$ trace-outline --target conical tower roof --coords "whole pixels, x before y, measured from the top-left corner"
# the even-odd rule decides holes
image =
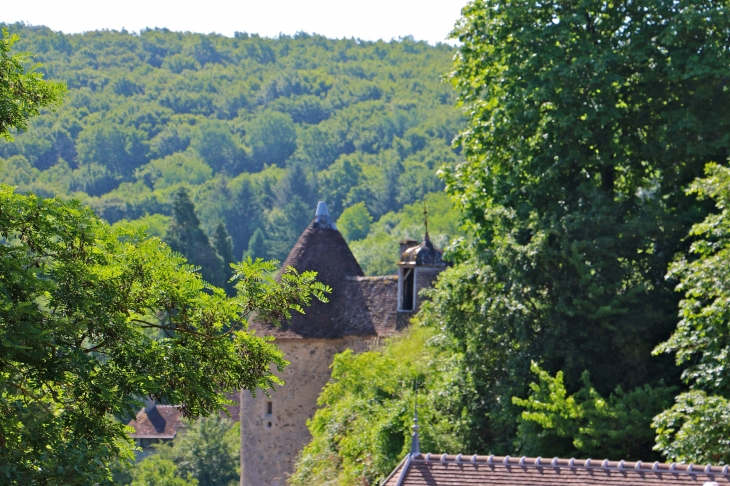
[[[352,253],[348,245],[329,215],[324,201],[319,201],[315,218],[301,235],[282,266],[282,271],[288,267],[294,267],[299,273],[312,270],[318,272],[318,280],[334,288],[335,284],[348,277],[364,276],[363,271]]]
[[[314,300],[311,306],[304,309],[305,315],[294,312],[291,321],[278,329],[270,325],[261,330],[268,334],[283,338],[337,338],[349,335],[375,335],[376,332],[369,315],[361,289],[356,280],[365,275],[346,242],[329,215],[325,203],[320,200],[314,219],[301,235],[283,264],[280,274],[288,267],[293,267],[300,273],[307,271],[317,271],[317,280],[332,288],[332,293],[328,295],[328,304]]]

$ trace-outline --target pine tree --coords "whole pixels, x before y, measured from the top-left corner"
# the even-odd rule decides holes
[[[248,245],[248,249],[244,252],[243,259],[250,257],[253,261],[257,258],[265,258],[267,251],[265,240],[265,236],[263,232],[260,228],[257,228],[249,241]]]
[[[274,190],[276,198],[276,207],[284,208],[291,204],[294,199],[298,197],[307,207],[311,206],[312,208],[316,206],[317,196],[313,189],[301,164],[293,164],[278,183]]]
[[[212,238],[212,243],[215,250],[222,263],[222,272],[226,282],[225,287],[228,292],[232,292],[233,289],[229,282],[233,274],[230,264],[235,262],[235,259],[233,255],[233,246],[231,238],[228,233],[225,226],[221,223],[219,223],[214,230]]]
[[[173,216],[164,241],[174,250],[182,254],[193,264],[201,267],[201,274],[206,281],[214,285],[223,286],[227,280],[225,277],[223,260],[216,254],[216,250],[212,247],[208,238],[200,226],[200,222],[195,212],[195,208],[185,188],[180,188],[174,194],[172,204]]]

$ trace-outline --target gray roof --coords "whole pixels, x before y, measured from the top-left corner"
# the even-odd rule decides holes
[[[435,247],[431,241],[428,232],[426,231],[424,240],[420,245],[408,247],[401,255],[401,264],[413,264],[419,266],[429,266],[444,267],[449,266],[449,263],[443,260],[443,251]],[[401,243],[406,243],[411,240],[408,240]]]
[[[348,336],[389,336],[406,327],[411,314],[398,311],[398,276],[366,277],[345,240],[329,217],[324,202],[320,202],[314,219],[301,235],[282,266],[282,272],[289,266],[294,267],[299,273],[312,270],[318,273],[317,279],[332,288],[332,293],[328,295],[329,303],[323,303],[315,300],[310,307],[305,308],[305,314],[294,313],[291,320],[280,327],[253,319],[249,326],[260,335],[267,335],[282,339],[312,338],[333,339]]]

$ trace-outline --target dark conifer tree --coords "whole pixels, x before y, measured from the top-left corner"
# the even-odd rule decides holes
[[[266,241],[267,257],[271,259],[282,261],[286,258],[290,250],[312,219],[314,214],[314,209],[311,204],[304,203],[301,197],[294,194],[287,204],[280,208],[275,208],[269,216],[267,221],[266,232],[268,238]]]
[[[193,264],[201,267],[201,273],[204,279],[210,283],[219,286],[223,286],[226,280],[223,268],[223,260],[217,255],[216,250],[212,247],[208,238],[200,226],[200,222],[195,212],[195,208],[185,188],[181,188],[173,195],[172,208],[173,215],[164,241],[174,250],[182,254]]]
[[[235,259],[233,255],[233,246],[231,238],[228,233],[225,226],[221,223],[219,223],[214,230],[212,237],[212,244],[218,256],[222,262],[222,266],[221,270],[225,280],[225,287],[227,292],[232,293],[233,289],[229,282],[234,272],[229,264],[234,263]]]
[[[295,197],[299,198],[301,202],[308,206],[311,206],[313,211],[316,206],[317,200],[317,196],[301,164],[293,164],[278,183],[274,190],[276,198],[275,203],[277,207],[283,208],[291,204]]]
[[[229,203],[224,207],[223,214],[226,229],[232,240],[234,255],[242,255],[255,231],[262,223],[263,206],[257,198],[256,191],[249,178],[240,179],[230,184],[220,183],[220,193]]]
[[[260,228],[257,228],[250,239],[248,244],[248,248],[243,254],[243,259],[250,257],[253,261],[257,258],[265,258],[267,253],[267,249],[265,240],[265,236],[263,232]]]

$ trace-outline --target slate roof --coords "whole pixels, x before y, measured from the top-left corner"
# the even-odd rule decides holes
[[[419,454],[407,456],[381,486],[448,486],[459,485],[502,486],[513,485],[538,486],[583,486],[598,485],[631,486],[657,486],[661,485],[684,486],[730,486],[728,467],[677,464],[632,462],[600,460],[550,459],[518,457]]]
[[[443,251],[435,247],[431,241],[428,233],[426,231],[423,243],[414,246],[410,244],[413,240],[405,240],[400,244],[408,246],[401,254],[401,264],[414,264],[420,266],[430,266],[445,267],[450,265],[443,260]]]
[[[171,439],[175,438],[178,428],[184,427],[182,420],[182,414],[177,406],[169,405],[157,405],[146,411],[145,408],[139,411],[135,419],[128,423],[136,431],[129,436],[134,439]]]
[[[363,319],[368,319],[377,335],[381,337],[389,337],[406,328],[413,312],[398,312],[398,275],[389,275],[391,276],[361,277],[350,280],[349,284],[353,287],[357,287],[357,292],[363,297],[368,314]]]
[[[282,272],[290,266],[301,272],[312,270],[318,272],[317,279],[332,288],[332,293],[328,295],[329,303],[323,303],[315,300],[310,307],[305,308],[305,314],[294,313],[290,321],[278,328],[271,324],[252,320],[249,328],[257,330],[259,335],[267,335],[282,339],[318,338],[329,339],[351,336],[389,336],[406,326],[411,313],[398,313],[397,295],[398,289],[397,276],[375,277],[366,277],[344,238],[330,220],[321,202],[316,216],[300,237],[282,265]]]

